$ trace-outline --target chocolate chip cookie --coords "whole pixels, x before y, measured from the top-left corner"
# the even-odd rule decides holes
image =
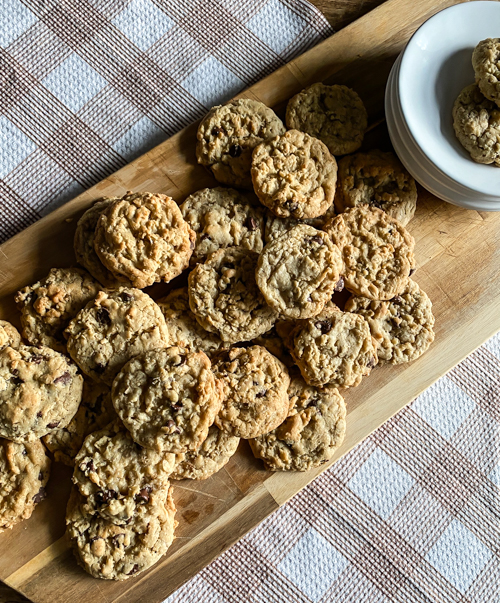
[[[266,244],[270,242],[296,226],[301,224],[305,224],[321,230],[328,220],[334,217],[336,213],[333,203],[324,214],[319,217],[301,220],[290,218],[279,218],[269,211],[266,218],[265,235],[265,242]]]
[[[141,446],[165,452],[181,453],[198,449],[204,441],[221,405],[220,385],[216,381],[212,372],[210,360],[203,352],[190,352],[184,348],[174,346],[161,350],[147,352],[132,359],[123,368],[117,376],[113,384],[112,393],[113,404],[119,416],[135,441]]]
[[[21,320],[24,336],[28,342],[34,345],[43,345],[64,353],[66,349],[66,342],[63,333],[69,322],[84,306],[96,296],[101,287],[86,271],[76,268],[53,268],[45,278],[40,281],[17,292],[15,299],[17,306],[21,313]]]
[[[264,209],[256,203],[251,203],[249,199],[234,189],[218,188],[206,188],[198,191],[189,196],[180,207],[183,217],[196,234],[196,244],[191,260],[191,265],[204,261],[209,254],[221,248],[237,246],[260,253],[263,247],[264,223]]]
[[[325,229],[341,252],[344,265],[342,274],[346,289],[355,294],[377,300],[387,300],[402,292],[407,284],[408,278],[414,271],[416,266],[414,254],[414,239],[400,223],[380,209],[366,205],[360,205],[345,211],[326,224]]]
[[[15,327],[8,321],[0,320],[0,350],[8,346],[14,348],[18,348],[21,344],[21,336]]]
[[[249,441],[254,455],[264,461],[266,469],[274,471],[307,471],[330,460],[344,439],[346,428],[346,406],[344,400],[335,387],[329,386],[318,388],[309,386],[299,377],[295,377],[291,381],[288,391],[290,402],[290,411],[286,420],[278,427],[269,433]]]
[[[297,94],[288,102],[286,117],[287,128],[297,129],[323,141],[333,155],[342,155],[354,152],[361,146],[367,126],[367,112],[361,99],[355,91],[345,86],[339,85],[328,86],[321,83],[316,83]]]
[[[8,346],[0,351],[0,436],[16,442],[31,442],[58,428],[65,427],[76,413],[82,397],[83,378],[77,372],[77,367],[65,356],[47,347],[31,347],[22,345],[17,349]]]
[[[500,106],[500,38],[489,38],[479,42],[473,51],[472,62],[475,73],[476,82],[484,96],[491,101]]]
[[[214,372],[217,378],[221,380],[223,389],[223,404],[215,422],[220,429],[234,436],[249,439],[267,433],[279,425],[286,417],[289,405],[287,391],[290,379],[286,367],[262,346],[252,346],[248,348],[233,348],[227,352],[222,352],[214,366]]]
[[[414,360],[422,355],[434,340],[434,317],[432,311],[432,304],[428,296],[413,280],[409,279],[407,285],[403,291],[389,301],[374,301],[363,297],[353,296],[346,304],[346,311],[353,312],[361,315],[368,321],[372,334],[378,345],[377,351],[380,364],[388,363],[398,364]]]
[[[310,317],[320,313],[326,303],[330,300],[343,268],[339,250],[326,233],[304,224],[300,224],[266,245],[258,261],[256,273],[256,282],[270,307],[285,317],[297,319]]]
[[[285,218],[292,217],[298,219],[314,218],[325,213],[333,203],[337,178],[337,163],[325,144],[316,138],[297,130],[289,130],[284,134],[258,145],[253,151],[251,172],[254,189],[262,204],[269,208],[276,216]]]
[[[225,344],[247,341],[264,333],[271,328],[277,317],[277,312],[270,307],[256,284],[255,272],[259,256],[255,252],[237,247],[218,250],[210,255],[204,264],[200,264],[189,274],[188,283],[190,306],[200,325],[208,331],[217,333]]]
[[[111,386],[115,376],[126,362],[131,358],[148,350],[167,346],[168,334],[165,320],[159,306],[146,294],[138,289],[128,288],[121,288],[115,290],[101,291],[70,323],[66,331],[68,352],[84,373],[95,380]]]
[[[177,204],[169,196],[149,193],[129,193],[122,198],[114,201],[99,216],[95,232],[94,248],[104,266],[118,277],[123,276],[131,282],[133,286],[141,289],[161,281],[168,282],[177,276],[187,267],[195,245],[195,234],[184,220]]]
[[[282,338],[277,330],[278,322],[267,332],[252,340],[252,344],[261,346],[266,348],[272,355],[276,357],[288,367],[291,367],[294,363]]]
[[[199,163],[210,168],[213,174],[218,181],[226,185],[252,189],[252,182],[250,174],[252,151],[262,141],[270,139],[285,132],[285,127],[274,111],[260,102],[249,99],[237,99],[225,105],[213,107],[201,122],[198,128],[197,137],[196,156]]]
[[[359,153],[342,158],[339,163],[338,186],[335,198],[335,205],[339,213],[344,211],[348,208],[366,204],[381,209],[397,220],[404,226],[413,218],[416,209],[417,193],[416,183],[394,154],[374,150],[367,153]]]
[[[18,443],[0,438],[0,532],[11,528],[19,522],[30,517],[36,505],[46,497],[45,487],[49,478],[51,461],[46,454],[45,449],[39,440],[28,443]]]

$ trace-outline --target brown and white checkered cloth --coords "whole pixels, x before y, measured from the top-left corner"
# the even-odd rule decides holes
[[[232,548],[168,599],[169,603],[277,602],[366,603],[393,602],[500,603],[500,340],[497,335]],[[0,0],[0,243],[203,114],[211,105],[225,100],[332,33],[322,15],[304,0]]]

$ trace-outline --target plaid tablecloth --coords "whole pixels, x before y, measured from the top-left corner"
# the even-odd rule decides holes
[[[168,599],[168,603],[281,602],[361,603],[398,602],[500,603],[500,339],[497,335],[222,556]],[[225,100],[332,33],[323,16],[304,0],[0,0],[0,242],[9,237],[195,119],[214,104]]]

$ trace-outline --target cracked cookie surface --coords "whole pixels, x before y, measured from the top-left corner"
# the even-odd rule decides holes
[[[500,105],[500,38],[489,38],[479,42],[475,48],[472,55],[472,62],[475,74],[476,81],[483,95],[488,99],[498,105]]]

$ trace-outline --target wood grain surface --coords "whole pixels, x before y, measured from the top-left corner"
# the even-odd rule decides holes
[[[64,512],[69,489],[69,469],[56,465],[48,487],[48,499],[38,506],[31,519],[0,535],[0,579],[38,603],[134,601],[159,602],[286,501],[330,465],[305,473],[269,473],[253,457],[244,441],[227,466],[206,482],[178,482],[174,496],[178,509],[178,536],[167,555],[148,572],[121,583],[94,580],[77,566],[64,536]],[[432,298],[436,317],[436,340],[430,351],[416,362],[406,365],[377,368],[359,387],[345,392],[348,409],[347,437],[336,458],[340,457],[404,406],[500,328],[498,297],[500,290],[500,214],[468,211],[441,202],[420,188],[417,214],[408,227],[416,240],[417,271],[414,278]],[[372,125],[382,122],[384,88],[391,65],[408,38],[423,21],[438,10],[458,2],[451,0],[390,0],[240,95],[272,105],[282,115],[288,97],[315,81],[346,83],[358,91],[367,105]],[[201,187],[215,184],[211,176],[195,163],[194,148],[196,125],[184,130],[4,244],[0,249],[3,258],[0,276],[0,317],[18,320],[11,295],[20,287],[44,275],[51,266],[70,265],[73,261],[72,240],[77,218],[100,195],[122,193],[129,189],[168,193],[180,202],[187,194]],[[383,122],[368,133],[364,146],[390,148]],[[152,295],[163,295],[165,287],[154,287]]]

